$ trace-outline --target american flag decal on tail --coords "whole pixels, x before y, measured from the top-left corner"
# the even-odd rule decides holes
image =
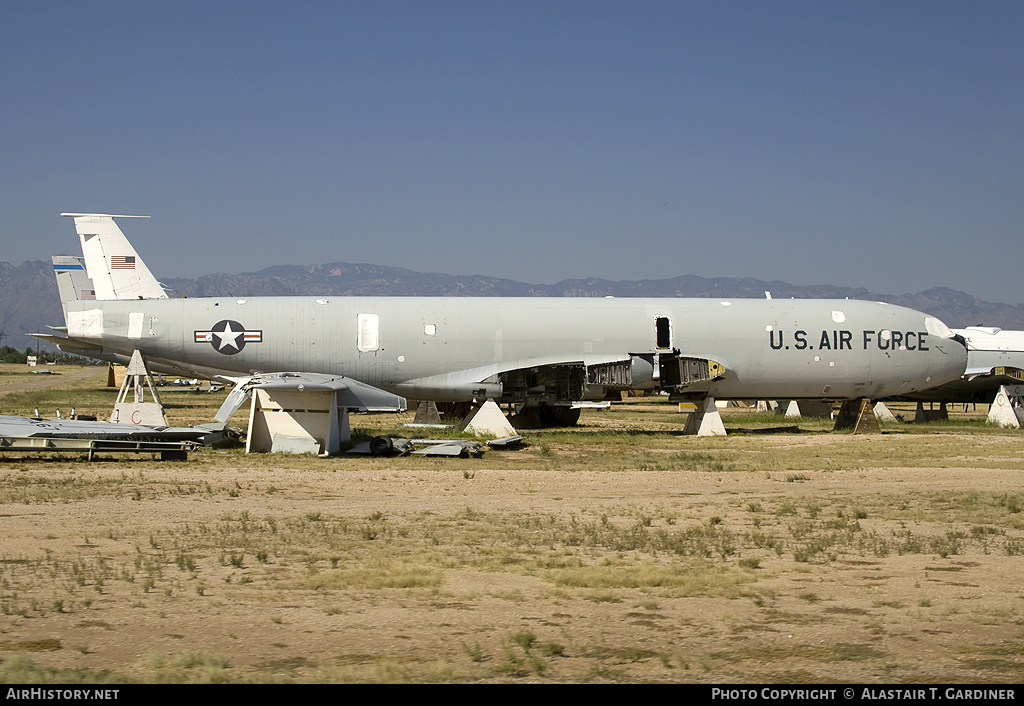
[[[111,269],[135,269],[136,257],[134,256],[115,256],[111,256]]]

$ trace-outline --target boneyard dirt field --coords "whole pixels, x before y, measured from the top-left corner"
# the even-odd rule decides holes
[[[76,457],[4,456],[0,465],[0,681],[303,682],[571,681],[576,682],[1024,682],[1024,446],[1021,432],[987,427],[981,409],[933,425],[887,424],[877,437],[830,433],[826,422],[801,420],[798,432],[762,433],[791,423],[744,411],[727,411],[728,438],[696,439],[678,435],[683,417],[666,403],[637,401],[586,414],[576,430],[535,432],[521,451],[488,451],[481,459],[248,457],[236,450],[204,450],[177,464],[128,456],[89,463]],[[115,392],[102,389],[105,369],[66,370],[46,383],[11,366],[0,371],[0,413],[52,413],[54,407],[99,413],[109,410]],[[221,398],[167,391],[165,397],[172,423],[208,420]],[[355,417],[353,425],[363,438],[397,426],[395,417]]]

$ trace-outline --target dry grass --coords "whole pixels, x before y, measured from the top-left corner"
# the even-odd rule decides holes
[[[880,438],[826,433],[826,422],[801,421],[799,434],[742,434],[712,440],[681,437],[681,416],[662,405],[636,400],[607,412],[587,412],[579,429],[532,433],[526,450],[487,453],[480,459],[317,459],[203,450],[182,465],[134,459],[89,463],[69,457],[11,457],[0,460],[0,681],[86,683],[562,681],[849,682],[1019,682],[1024,676],[1020,554],[1024,553],[1024,498],[1019,433],[989,428],[980,411],[937,426],[892,425]],[[173,423],[205,420],[220,403],[216,395],[167,394]],[[91,370],[62,393],[100,416],[114,395],[93,380]],[[0,374],[0,405],[37,406],[40,390],[4,393],[5,383],[25,376]],[[729,411],[725,422],[730,429],[792,425],[771,417]],[[356,417],[362,437],[398,428],[394,417]]]

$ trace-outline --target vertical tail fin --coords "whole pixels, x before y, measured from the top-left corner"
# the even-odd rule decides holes
[[[104,214],[63,213],[62,216],[73,217],[82,246],[86,274],[92,280],[95,298],[100,300],[123,299],[144,299],[167,298],[167,294],[112,219],[137,216],[120,216]]]
[[[96,299],[93,283],[89,278],[84,265],[84,258],[75,256],[53,256],[51,260],[57,281],[60,298],[63,305],[71,301]]]

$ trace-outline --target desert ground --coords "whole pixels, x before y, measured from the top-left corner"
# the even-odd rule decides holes
[[[585,413],[575,429],[530,431],[525,448],[460,459],[247,455],[236,449],[203,449],[184,462],[158,462],[148,456],[0,455],[0,682],[374,682],[1019,683],[1024,681],[1024,452],[1022,432],[985,425],[985,409],[955,408],[948,423],[884,423],[881,436],[832,432],[826,420],[790,421],[741,409],[724,410],[728,438],[682,437],[683,415],[666,402],[640,399]],[[32,376],[20,365],[0,367],[0,413],[52,415],[56,407],[107,417],[116,392],[105,388],[106,368],[58,368],[60,376]],[[172,424],[209,421],[223,397],[164,388],[164,402]],[[416,436],[398,426],[412,415],[353,416],[357,440],[383,432]],[[894,407],[912,420],[913,406]]]

